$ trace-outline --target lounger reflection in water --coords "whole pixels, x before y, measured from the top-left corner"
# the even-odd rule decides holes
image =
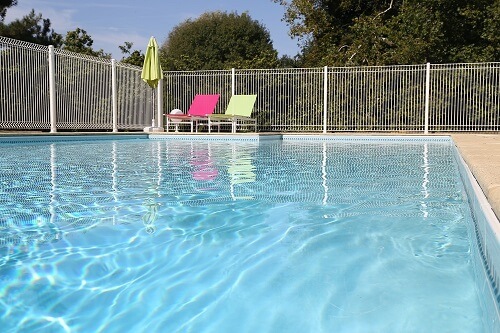
[[[214,111],[220,96],[219,94],[206,95],[198,94],[194,98],[188,111],[187,114],[183,114],[181,110],[177,109],[172,110],[171,114],[163,114],[166,118],[166,132],[168,132],[171,126],[175,126],[175,131],[178,132],[178,127],[180,123],[190,123],[191,133],[195,127],[197,133],[199,121],[207,121],[207,117],[213,113]]]
[[[201,148],[193,148],[191,155],[191,164],[193,168],[192,175],[193,179],[200,181],[207,181],[214,180],[218,175],[218,171],[211,157],[210,148]]]
[[[241,184],[256,182],[255,168],[252,163],[251,153],[244,151],[236,151],[236,147],[233,147],[230,163],[228,168],[228,172],[230,179],[230,187],[231,197],[235,200],[249,200],[254,198],[253,196],[237,195],[235,193],[240,187],[244,190],[245,188],[240,186]]]

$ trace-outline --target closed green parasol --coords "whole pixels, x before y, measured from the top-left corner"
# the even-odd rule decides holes
[[[163,77],[161,65],[159,59],[159,54],[158,45],[155,38],[152,36],[149,41],[145,55],[145,57],[141,77],[153,90],[153,94],[152,98],[153,104],[152,126],[149,130],[158,130],[159,127],[155,128],[156,125],[161,126],[160,118],[157,125],[155,121],[154,108],[154,89],[157,88],[159,82]],[[158,105],[158,113],[160,113],[160,105]],[[159,90],[157,94],[162,94]],[[161,117],[160,115],[157,116]]]
[[[163,75],[159,59],[158,46],[155,38],[151,37],[148,44],[145,56],[141,77],[150,87],[155,88],[157,87],[158,83],[163,77]]]

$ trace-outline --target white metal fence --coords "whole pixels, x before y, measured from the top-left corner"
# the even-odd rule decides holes
[[[6,38],[0,36],[0,129],[25,129],[46,130],[69,129],[67,130],[142,129],[147,124],[151,124],[153,92],[140,78],[141,69],[137,67],[115,62],[111,60],[87,56],[67,51]],[[114,115],[113,110],[114,104],[118,106]],[[113,94],[113,81],[115,85],[115,94]]]
[[[204,93],[219,93],[221,97],[215,113],[223,113],[232,94],[258,94],[253,116],[258,120],[259,131],[303,132],[368,131],[440,132],[447,131],[500,131],[500,63],[478,63],[474,64],[430,64],[401,66],[280,69],[243,69],[183,72],[167,72],[159,91],[159,111],[177,108],[186,111],[195,94]],[[0,129],[97,130],[139,130],[151,124],[156,93],[140,79],[141,68],[106,59],[102,59],[0,37]]]

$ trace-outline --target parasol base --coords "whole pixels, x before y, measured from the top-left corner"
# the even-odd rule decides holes
[[[144,130],[144,132],[148,133],[157,132],[164,132],[164,129],[161,127],[145,127]]]

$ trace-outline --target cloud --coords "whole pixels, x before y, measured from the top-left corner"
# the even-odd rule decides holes
[[[57,32],[64,34],[68,31],[75,30],[79,26],[78,22],[73,19],[76,13],[76,10],[71,10],[65,9],[67,10],[62,10],[58,11],[54,10],[49,10],[45,12],[42,12],[44,17],[50,18],[52,28]]]
[[[133,44],[132,51],[136,50],[140,50],[144,53],[148,43],[150,36],[145,36],[137,34],[121,33],[110,31],[89,32],[94,42],[93,47],[94,50],[104,49],[103,50],[108,53],[112,53],[112,57],[118,60],[122,59],[124,55],[120,52],[119,46],[123,46],[125,42],[132,42]]]
[[[74,20],[77,11],[73,9],[57,9],[53,7],[47,7],[42,4],[35,7],[29,6],[30,2],[25,3],[21,2],[16,6],[12,7],[7,10],[7,14],[5,19],[5,23],[9,23],[17,19],[21,19],[30,13],[33,8],[36,14],[41,13],[44,19],[50,19],[51,27],[54,31],[63,35],[68,31],[73,30],[78,26],[78,22]]]

